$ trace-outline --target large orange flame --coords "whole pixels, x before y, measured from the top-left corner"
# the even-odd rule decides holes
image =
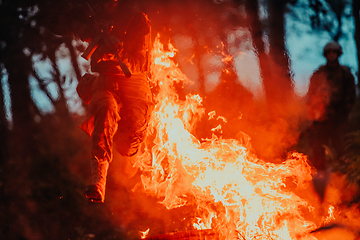
[[[167,51],[157,37],[155,42],[152,57],[152,85],[157,87],[156,104],[149,129],[154,136],[153,145],[149,145],[138,163],[143,171],[142,182],[145,191],[158,197],[163,205],[169,209],[181,207],[187,204],[196,204],[197,208],[196,218],[192,219],[194,229],[212,229],[218,233],[222,239],[317,239],[309,232],[317,228],[316,224],[306,220],[303,216],[303,210],[312,211],[313,207],[306,201],[294,193],[294,189],[299,190],[304,189],[311,180],[311,168],[307,162],[307,157],[299,153],[290,153],[288,159],[281,164],[276,164],[265,162],[257,158],[252,152],[246,135],[241,139],[223,139],[214,134],[212,138],[200,141],[193,136],[191,132],[198,117],[202,116],[205,112],[199,95],[187,95],[185,100],[180,100],[174,88],[174,83],[182,82],[191,83],[172,60],[177,50],[169,43]],[[333,215],[329,215],[325,221],[330,221]],[[213,118],[216,113],[212,112],[210,117]]]

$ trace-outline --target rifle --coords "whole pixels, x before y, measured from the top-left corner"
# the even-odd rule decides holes
[[[92,21],[92,25],[95,29],[98,34],[95,38],[92,39],[89,45],[81,56],[85,59],[89,60],[91,56],[97,48],[99,44],[100,41],[104,41],[103,42],[108,48],[113,55],[117,58],[119,66],[124,73],[127,78],[131,77],[131,73],[126,64],[124,64],[119,55],[116,47],[110,38],[108,34],[104,32],[104,31],[99,24],[97,20],[94,12],[89,3],[86,3],[88,8],[90,12],[90,18]]]

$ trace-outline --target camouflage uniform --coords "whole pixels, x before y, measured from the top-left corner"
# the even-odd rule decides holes
[[[85,104],[89,104],[89,110],[91,117],[80,126],[92,137],[91,181],[90,185],[85,191],[85,197],[94,202],[104,202],[106,180],[108,168],[113,156],[113,143],[116,150],[123,156],[131,157],[138,153],[140,145],[144,140],[151,112],[153,108],[152,96],[147,79],[147,75],[149,64],[149,57],[151,45],[150,40],[150,22],[145,14],[141,12],[135,12],[130,18],[125,19],[124,15],[129,15],[128,11],[126,14],[115,15],[114,19],[122,19],[117,21],[105,19],[109,23],[103,25],[109,26],[109,35],[117,49],[122,60],[127,66],[132,74],[130,78],[126,77],[119,66],[117,60],[104,43],[99,45],[91,57],[91,71],[99,74],[85,74],[79,82],[77,89],[79,95],[83,100]],[[53,19],[51,23],[54,28],[53,33],[62,34],[72,33],[87,41],[95,38],[96,34],[88,23],[87,16],[79,9],[72,9],[74,21],[67,20],[66,26],[60,21],[61,17]]]
[[[102,201],[105,193],[105,185],[108,166],[112,159],[113,141],[115,144],[115,148],[121,155],[130,157],[135,155],[139,151],[139,147],[146,137],[146,131],[152,108],[151,93],[146,79],[143,73],[135,74],[128,78],[120,74],[100,74],[95,80],[92,88],[94,93],[89,104],[89,109],[92,117],[80,127],[92,136],[92,146],[91,173],[92,177],[91,184],[93,189],[88,189],[88,191],[100,191],[102,195],[101,197]],[[96,201],[97,197],[89,197]]]
[[[148,70],[148,61],[150,46],[150,28],[149,21],[143,13],[137,13],[130,20],[126,32],[123,36],[119,36],[122,42],[121,58],[131,71],[132,75],[130,78],[125,77],[118,67],[117,62],[112,59],[105,46],[98,48],[92,56],[92,70],[99,73],[92,86],[93,95],[89,105],[89,109],[94,118],[94,128],[92,134],[92,144],[91,175],[92,175],[91,184],[85,193],[86,197],[93,201],[100,202],[104,201],[107,170],[112,158],[113,141],[115,144],[115,148],[121,155],[130,157],[138,153],[140,145],[145,139],[147,127],[152,107],[152,96],[148,83],[146,73]]]

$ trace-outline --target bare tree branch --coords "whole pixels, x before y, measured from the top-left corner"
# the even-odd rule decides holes
[[[69,49],[70,53],[71,62],[77,78],[79,80],[81,77],[81,73],[79,68],[79,64],[78,63],[77,58],[74,47],[71,42],[72,42],[72,39],[68,38],[64,40],[66,47]]]
[[[47,87],[48,84],[46,84],[44,79],[41,79],[41,78],[38,73],[37,73],[35,69],[34,68],[32,74],[34,77],[38,82],[40,89],[45,93],[48,98],[52,103],[54,106],[55,102],[55,101],[48,90]]]

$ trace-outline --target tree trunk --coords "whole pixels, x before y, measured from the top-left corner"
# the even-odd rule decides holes
[[[358,69],[357,75],[358,81],[358,87],[360,87],[359,80],[360,62],[360,20],[359,16],[360,6],[360,2],[357,0],[353,0],[352,2],[353,14],[355,27],[355,31],[354,35],[357,51]]]
[[[10,88],[10,96],[12,107],[12,113],[13,125],[12,134],[17,154],[28,154],[32,148],[31,144],[33,143],[32,136],[32,129],[34,116],[33,116],[31,108],[33,108],[33,101],[30,95],[30,88],[28,78],[32,67],[31,58],[24,55],[20,47],[15,47],[7,54],[12,57],[3,62],[8,73],[8,80]]]
[[[24,21],[19,16],[20,3],[16,1],[4,1],[1,11],[1,16],[4,17],[2,26],[7,34],[3,36],[3,40],[7,46],[1,50],[2,57],[1,61],[7,72],[10,92],[10,97],[12,109],[12,128],[9,136],[10,140],[9,154],[14,154],[21,157],[28,155],[32,149],[33,140],[32,136],[33,130],[32,128],[34,119],[34,103],[31,97],[30,88],[28,79],[32,69],[31,55],[26,53],[25,49],[30,50],[27,47],[27,41],[33,37],[29,32],[25,31]]]
[[[2,85],[0,84],[0,132],[0,137],[1,135],[0,142],[0,164],[2,164],[4,160],[8,157],[8,139],[9,127],[8,122],[6,118],[6,110],[4,94],[4,90]],[[3,78],[2,69],[0,69],[0,79],[2,79]]]
[[[272,74],[270,66],[270,60],[267,53],[265,51],[265,45],[263,39],[263,27],[258,13],[259,9],[258,0],[247,0],[245,4],[249,26],[255,49],[256,49],[259,60],[260,74],[262,78],[263,83],[266,95],[269,101],[271,100],[270,96],[272,95]]]
[[[341,19],[343,15],[344,10],[346,5],[346,2],[341,0],[326,0],[326,1],[330,6],[333,12],[335,13],[338,24],[338,26],[333,38],[336,41],[338,41],[342,34],[342,23]],[[357,1],[359,0],[355,0],[353,1]]]
[[[267,92],[270,92],[272,100],[279,104],[287,103],[289,99],[293,92],[293,86],[291,77],[290,72],[289,62],[289,58],[285,44],[285,16],[284,18],[286,4],[285,0],[268,0],[269,26],[269,36],[270,50],[269,54],[271,61],[272,77],[273,75],[271,84],[268,84],[268,88]]]

